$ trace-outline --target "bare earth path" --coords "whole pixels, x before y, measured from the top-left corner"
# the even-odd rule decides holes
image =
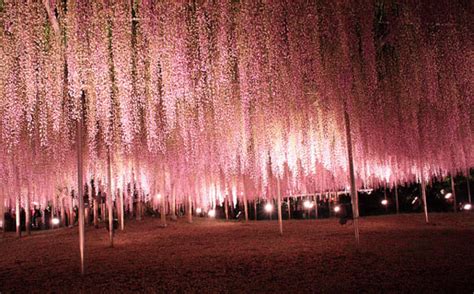
[[[361,244],[359,250],[355,249],[352,225],[340,226],[336,219],[312,221],[284,221],[284,237],[279,237],[277,222],[265,221],[242,223],[197,219],[194,224],[188,224],[183,220],[169,224],[168,228],[159,228],[159,220],[147,219],[141,222],[129,221],[124,232],[117,232],[114,248],[109,248],[107,230],[88,228],[86,232],[86,276],[80,277],[77,228],[43,232],[18,240],[10,233],[0,240],[0,292],[123,292],[138,291],[153,292],[204,293],[247,292],[286,293],[323,292],[338,293],[357,292],[449,292],[474,293],[474,213],[444,214],[430,214],[433,224],[425,225],[422,214],[412,215],[369,217],[361,219]]]

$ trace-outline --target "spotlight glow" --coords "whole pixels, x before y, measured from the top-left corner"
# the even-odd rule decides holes
[[[272,212],[273,208],[273,205],[271,203],[267,203],[264,207],[265,211],[269,213]]]
[[[209,211],[208,214],[209,217],[214,218],[216,215],[216,211],[213,209]]]
[[[52,222],[53,225],[59,225],[60,221],[60,219],[58,218],[53,218],[51,222]]]
[[[197,214],[201,214],[202,213],[202,209],[201,208],[197,208],[196,211]]]
[[[472,206],[470,203],[468,203],[464,205],[463,208],[465,210],[471,210]]]
[[[314,207],[314,203],[308,200],[305,200],[303,204],[306,209],[310,209]]]
[[[336,212],[336,213],[340,211],[341,209],[339,205],[334,207],[334,212]]]
[[[445,199],[450,199],[452,197],[452,193],[448,193],[445,195]]]
[[[159,193],[157,194],[156,195],[156,199],[159,199],[157,200],[161,199],[161,194]]]
[[[385,199],[381,201],[381,204],[385,206],[388,204],[388,201]]]

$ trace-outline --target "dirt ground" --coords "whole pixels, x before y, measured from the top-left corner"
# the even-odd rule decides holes
[[[96,229],[89,227],[86,231],[86,274],[81,278],[77,228],[40,232],[18,240],[10,233],[0,239],[0,292],[127,292],[131,291],[177,293],[199,292],[204,293],[285,293],[327,292],[331,293],[364,292],[453,292],[474,293],[474,213],[430,214],[432,224],[426,225],[422,214],[361,218],[361,245],[356,249],[352,225],[340,226],[337,219],[284,221],[284,237],[279,236],[277,221],[265,221],[242,223],[197,218],[193,224],[187,224],[184,219],[169,223],[167,229],[160,228],[158,218],[127,222],[125,231],[117,233],[114,248],[108,247],[108,234],[104,228]]]

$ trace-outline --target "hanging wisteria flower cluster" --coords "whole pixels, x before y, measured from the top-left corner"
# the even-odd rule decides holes
[[[128,1],[68,0],[23,1],[3,0],[0,5],[0,177],[5,194],[27,187],[36,201],[44,202],[55,197],[59,187],[74,188],[76,181],[76,121],[82,124],[87,179],[105,180],[107,153],[112,154],[114,187],[126,190],[127,183],[134,182],[150,193],[160,190],[177,193],[179,200],[190,194],[196,202],[207,204],[222,200],[225,194],[240,197],[244,191],[249,199],[272,196],[272,187],[277,179],[282,180],[284,193],[334,190],[348,186],[345,112],[350,120],[357,186],[375,186],[381,183],[397,184],[449,173],[464,172],[474,164],[473,149],[472,43],[469,11],[461,1],[303,1],[163,1],[141,0]]]

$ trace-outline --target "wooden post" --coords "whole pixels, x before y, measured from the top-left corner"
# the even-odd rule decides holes
[[[455,186],[454,175],[455,174],[451,173],[451,187],[453,199],[453,211],[456,212],[457,212],[457,206],[456,193]]]
[[[2,230],[2,235],[4,235],[5,231],[5,218],[4,220],[5,211],[4,213],[5,205],[4,189],[3,184],[0,188],[0,227]]]
[[[28,187],[25,204],[25,225],[26,235],[31,235],[31,222],[30,203],[31,199],[30,195],[31,191],[30,183],[28,183]]]
[[[398,192],[398,188],[396,184],[395,183],[394,190],[395,194],[396,208],[396,213],[399,214],[399,203]]]
[[[176,207],[176,187],[174,183],[172,186],[172,191],[171,208],[171,220],[177,220]]]
[[[130,183],[130,192],[128,196],[129,198],[129,210],[130,216],[129,214],[130,219],[133,219],[134,209],[134,178],[133,173],[132,171],[132,175]]]
[[[161,199],[160,197],[161,202],[160,213],[161,221],[161,225],[162,227],[166,227],[167,226],[166,219],[166,197],[165,199],[166,191],[166,175],[164,169],[163,171],[163,180],[161,192]]]
[[[226,220],[229,220],[228,202],[228,195],[225,195],[224,203],[224,207]]]
[[[99,203],[97,199],[97,195],[94,195],[93,198],[93,223],[95,228],[98,228],[98,223]]]
[[[354,226],[356,243],[359,244],[360,240],[359,239],[359,215],[358,200],[358,196],[355,181],[355,176],[353,160],[352,146],[351,131],[349,114],[348,114],[346,102],[344,100],[344,116],[346,133],[347,149],[348,155],[349,171],[351,190],[351,199],[352,205]]]
[[[467,168],[466,181],[467,185],[468,201],[470,204],[471,202],[471,197],[470,180],[470,168]]]
[[[288,220],[292,219],[291,218],[291,198],[289,195],[287,200],[288,214]]]
[[[248,222],[248,206],[247,199],[245,191],[244,190],[243,201],[244,205],[245,221]]]
[[[15,207],[16,225],[16,236],[19,238],[21,238],[21,228],[20,209],[20,191],[16,191],[17,197],[16,195]]]
[[[257,199],[256,199],[253,201],[254,205],[254,220],[256,221],[258,217],[257,204]]]
[[[74,216],[73,203],[72,190],[70,194],[68,189],[68,198],[69,202],[68,207],[69,224],[69,227],[73,227],[74,225]]]
[[[65,198],[63,193],[61,193],[60,204],[61,221],[61,225],[63,228],[66,224],[65,210],[64,199]]]
[[[424,209],[424,211],[426,223],[429,223],[428,211],[427,204],[426,190],[426,186],[425,179],[423,173],[421,175],[421,183],[422,197]]]
[[[83,190],[83,167],[82,144],[82,117],[76,121],[77,130],[77,134],[76,146],[77,152],[78,174],[78,211],[79,233],[80,254],[81,262],[81,272],[83,276],[85,272],[84,261],[84,252],[85,234],[84,213]]]
[[[314,197],[315,214],[315,219],[318,219],[318,205],[317,198],[317,194],[315,194]]]
[[[120,227],[123,232],[124,229],[124,212],[125,214],[124,207],[124,195],[125,191],[120,191],[120,189],[118,189],[119,198],[119,202],[120,208],[119,206],[120,218]]]
[[[281,194],[280,183],[280,179],[278,176],[277,181],[277,206],[278,218],[280,235],[282,236],[283,234],[282,214],[281,204]]]
[[[190,193],[188,191],[188,202],[187,209],[188,223],[192,223],[193,222],[192,215],[192,198]]]
[[[107,153],[107,195],[108,217],[109,224],[108,225],[109,229],[109,233],[110,247],[113,247],[113,209],[112,192],[112,188],[111,167],[111,161],[110,146]]]

